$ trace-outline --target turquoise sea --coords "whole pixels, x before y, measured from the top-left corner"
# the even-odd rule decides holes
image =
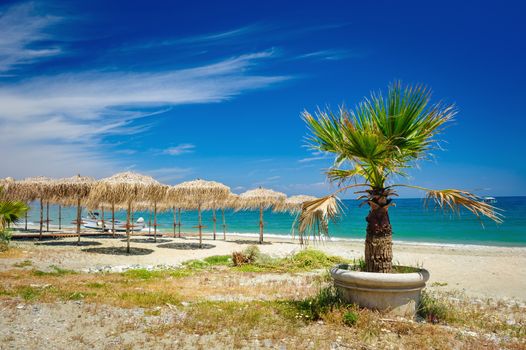
[[[402,241],[438,243],[510,246],[526,246],[526,197],[497,197],[496,206],[501,208],[505,223],[498,225],[486,219],[481,221],[468,212],[463,212],[459,215],[450,213],[446,214],[431,207],[425,210],[422,199],[396,199],[396,207],[390,208],[390,216],[395,240]],[[330,234],[333,239],[365,239],[365,234],[367,207],[358,208],[359,202],[354,200],[344,200],[344,214],[339,222],[330,226]],[[227,232],[251,235],[257,235],[259,231],[259,213],[254,211],[246,211],[236,212],[229,210],[225,212],[227,226]],[[265,227],[265,235],[271,235],[290,236],[292,227],[295,217],[289,214],[277,213],[268,210],[264,213]],[[197,223],[197,212],[193,211],[182,212],[182,232],[195,232]],[[163,231],[173,231],[173,216],[172,211],[158,214],[158,221],[159,229]],[[63,224],[70,226],[75,214],[75,208],[62,208]],[[206,210],[203,214],[203,224],[207,226],[204,232],[212,232],[212,212]],[[50,218],[52,226],[58,224],[58,207],[50,205]],[[38,222],[38,203],[34,203],[29,218],[30,222]],[[149,212],[136,212],[134,218],[143,217],[148,222]],[[222,233],[220,210],[218,211],[217,231]],[[125,220],[125,212],[116,213],[118,219]],[[105,217],[109,220],[111,213],[106,212]]]

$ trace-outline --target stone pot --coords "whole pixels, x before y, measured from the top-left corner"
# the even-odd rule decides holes
[[[352,271],[347,264],[341,264],[331,269],[331,274],[334,280],[334,285],[341,294],[342,298],[348,302],[356,304],[362,307],[388,312],[395,315],[406,316],[414,316],[420,301],[421,290],[425,287],[426,282],[429,278],[429,272],[424,269],[420,269],[416,272],[408,273],[377,273],[356,271]]]

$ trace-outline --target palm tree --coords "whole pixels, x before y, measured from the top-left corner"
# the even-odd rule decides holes
[[[2,200],[1,197],[3,189],[0,186],[0,234],[4,237],[5,232],[8,227],[12,224],[17,223],[25,214],[29,209],[26,203],[18,201]]]
[[[304,203],[298,222],[298,231],[302,234],[309,232],[327,232],[327,222],[337,217],[340,210],[337,194],[352,188],[357,189],[363,204],[369,205],[369,212],[366,219],[367,223],[365,247],[365,259],[366,271],[387,273],[392,271],[392,228],[390,223],[388,209],[394,205],[393,197],[397,196],[397,188],[404,186],[417,189],[426,192],[426,204],[431,198],[440,207],[458,212],[462,207],[470,211],[477,216],[486,216],[497,222],[501,222],[501,217],[494,207],[484,202],[469,192],[454,189],[436,190],[415,186],[392,183],[394,177],[407,177],[405,170],[414,166],[417,161],[429,158],[432,151],[439,148],[437,136],[442,132],[445,124],[451,121],[456,113],[454,105],[439,103],[431,104],[431,91],[423,86],[408,86],[404,88],[397,82],[389,86],[387,96],[373,92],[370,97],[365,99],[352,110],[341,107],[337,113],[318,110],[313,117],[307,110],[302,115],[310,130],[309,144],[315,150],[335,155],[334,166],[327,171],[328,180],[338,182],[340,188],[334,193],[319,199]]]

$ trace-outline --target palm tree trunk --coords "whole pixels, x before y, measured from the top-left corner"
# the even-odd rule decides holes
[[[154,203],[154,242],[157,242],[157,203]]]
[[[76,228],[76,232],[78,236],[78,244],[80,244],[81,236],[81,201],[79,197],[77,200],[77,217]]]
[[[130,251],[130,218],[131,206],[131,202],[128,202],[127,215],[126,229],[127,239],[127,252],[129,255]]]
[[[226,242],[226,226],[227,228],[225,217],[225,212],[223,207],[222,212],[222,219],[223,233],[224,239]]]
[[[199,238],[199,248],[202,248],[202,225],[201,210],[201,206],[199,203],[198,210],[198,220]]]
[[[263,206],[260,206],[260,220],[259,224],[260,228],[259,243],[260,244],[264,243],[263,242],[263,230],[264,226],[263,217]]]
[[[39,229],[40,233],[39,237],[40,241],[42,239],[43,229],[43,210],[44,212],[43,206],[43,202],[41,198],[40,201],[40,224]]]
[[[213,212],[213,239],[216,240],[216,225],[217,219],[216,214],[216,210],[214,207]]]
[[[365,246],[365,261],[366,271],[373,272],[388,273],[392,271],[392,229],[389,218],[387,206],[379,206],[372,202],[369,213],[366,219],[367,223]]]

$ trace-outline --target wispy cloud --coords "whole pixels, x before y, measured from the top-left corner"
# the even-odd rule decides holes
[[[0,171],[0,176],[10,176],[21,177],[37,173],[52,176],[62,176],[74,173],[105,175],[128,166],[125,160],[127,153],[119,153],[121,157],[112,155],[113,151],[106,141],[107,137],[120,137],[139,134],[151,127],[144,118],[165,112],[175,105],[202,103],[216,103],[231,99],[247,91],[269,87],[290,78],[285,76],[253,74],[253,68],[260,65],[273,55],[272,51],[260,51],[217,60],[213,63],[197,64],[193,68],[136,72],[115,70],[107,73],[102,66],[100,70],[73,72],[54,75],[48,75],[7,82],[0,87],[0,148],[10,150],[10,156]],[[33,15],[33,5],[25,4],[4,8],[0,20],[0,72],[9,70],[22,64],[36,61],[57,53],[51,48],[33,49],[31,45],[44,38],[49,41],[55,39],[44,34],[44,29],[59,20],[58,17]],[[191,151],[189,144],[168,151],[173,155]],[[166,180],[174,175],[164,175]]]
[[[336,60],[341,60],[357,56],[359,55],[353,53],[349,50],[337,49],[330,49],[328,50],[322,50],[311,52],[296,56],[296,59],[309,59],[309,58],[335,61]]]
[[[170,147],[162,151],[163,154],[167,154],[169,155],[176,156],[189,153],[193,153],[196,146],[192,144],[182,144],[172,147]]]
[[[57,55],[62,52],[61,48],[54,46],[40,46],[39,43],[50,38],[46,31],[51,26],[57,22],[60,18],[53,16],[37,14],[34,3],[24,3],[8,7],[0,8],[0,50],[0,73],[6,73],[21,65],[31,63],[43,58]]]
[[[330,156],[328,153],[320,152],[313,152],[311,156],[310,157],[306,157],[298,160],[298,163],[308,163],[321,160],[325,160],[330,158]]]

